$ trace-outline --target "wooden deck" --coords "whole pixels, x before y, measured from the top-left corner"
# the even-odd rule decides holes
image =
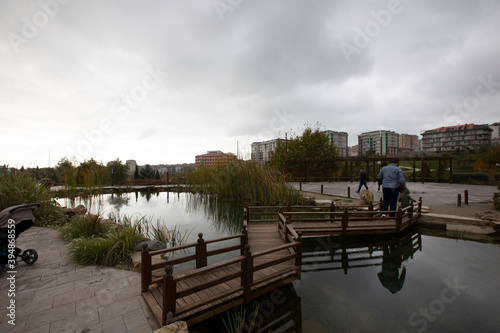
[[[242,234],[206,241],[201,233],[197,242],[172,248],[156,251],[149,251],[146,246],[142,252],[141,276],[142,294],[159,323],[164,325],[177,320],[184,320],[190,325],[200,322],[283,286],[301,277],[302,263],[302,236],[375,234],[384,233],[398,233],[410,226],[420,214],[421,199],[417,205],[398,210],[394,217],[381,217],[382,211],[371,206],[356,210],[351,210],[330,206],[320,208],[316,206],[254,207],[246,207],[244,211],[244,228]],[[208,265],[208,258],[226,253],[231,258]],[[164,272],[162,276],[155,278],[153,272]]]

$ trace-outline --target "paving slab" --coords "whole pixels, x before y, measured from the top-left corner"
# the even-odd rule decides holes
[[[140,273],[105,267],[77,265],[70,256],[67,242],[61,239],[59,231],[48,228],[32,227],[20,235],[15,244],[23,250],[30,248],[37,250],[39,256],[38,261],[31,265],[19,262],[14,273],[10,274],[5,269],[0,276],[0,332],[83,332],[154,332],[159,327],[152,313],[140,296]],[[15,301],[15,326],[9,323],[7,307],[11,299]],[[15,296],[9,296],[10,283],[7,279],[8,275],[15,275]]]
[[[417,200],[421,196],[424,205],[430,206],[434,206],[450,204],[457,204],[457,194],[462,194],[462,205],[464,205],[464,191],[467,189],[470,203],[482,203],[492,200],[494,193],[498,191],[497,186],[438,183],[407,182],[407,186],[411,191],[411,196]],[[350,188],[350,197],[359,199],[361,194],[354,192],[358,190],[359,182],[311,182],[303,183],[293,182],[289,184],[296,189],[302,188],[302,191],[317,193],[321,193],[321,186],[323,185],[323,194],[348,197],[348,188]],[[378,183],[369,181],[368,186],[370,190],[374,195],[374,201],[377,202],[382,198],[382,191],[377,191]]]

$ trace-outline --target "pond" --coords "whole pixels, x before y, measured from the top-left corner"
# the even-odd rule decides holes
[[[500,324],[500,250],[498,237],[490,239],[495,243],[482,243],[464,240],[457,234],[455,238],[449,238],[424,229],[412,229],[399,236],[329,237],[308,238],[304,240],[302,279],[252,302],[246,313],[247,317],[251,314],[252,306],[258,306],[257,321],[265,331],[280,332],[470,332],[499,332]],[[188,229],[194,228],[189,241],[195,241],[197,233],[203,232],[206,239],[235,234],[241,230],[242,220],[242,205],[228,200],[185,193],[164,193],[149,195],[129,193],[119,196],[103,195],[95,197],[93,208],[105,213],[153,215],[171,226],[177,224]],[[192,327],[193,332],[212,332],[221,331],[223,317],[227,320],[226,314]],[[79,204],[78,200],[71,203],[62,198],[60,203]]]

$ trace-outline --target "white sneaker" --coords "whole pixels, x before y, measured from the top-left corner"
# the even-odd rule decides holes
[[[382,214],[381,217],[386,217],[386,214]]]

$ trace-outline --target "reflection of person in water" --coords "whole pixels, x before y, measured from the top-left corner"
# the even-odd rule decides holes
[[[384,245],[383,252],[382,271],[377,274],[380,281],[384,287],[394,294],[401,290],[405,281],[406,269],[404,266],[402,267],[401,274],[399,274],[399,269],[401,266],[401,257],[393,244],[389,246]]]

